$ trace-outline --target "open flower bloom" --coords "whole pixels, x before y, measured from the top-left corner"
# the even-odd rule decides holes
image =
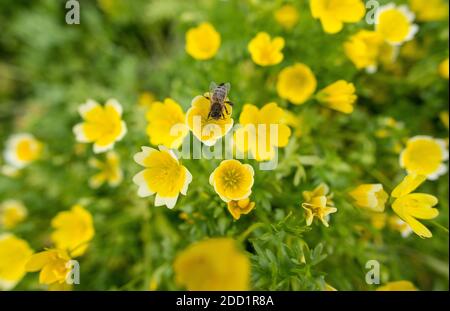
[[[365,11],[365,6],[363,1],[359,0],[348,0],[344,1],[340,0],[310,0],[310,7],[312,15],[315,19],[320,19],[324,32],[332,34],[337,33],[341,31],[343,27],[343,23],[355,23],[360,21],[364,17]]]
[[[340,80],[335,82],[318,92],[316,96],[319,102],[332,109],[348,114],[353,112],[355,101],[356,103],[357,97],[355,94],[355,88],[353,83],[349,83],[343,80]]]
[[[52,241],[53,241],[58,249],[67,250],[71,257],[77,257],[83,255],[88,247],[90,242],[94,236],[95,232],[94,228],[92,215],[86,209],[80,205],[74,205],[70,211],[66,211],[60,212],[52,219],[51,224],[54,230],[51,236]]]
[[[272,159],[275,154],[277,147],[284,147],[288,144],[291,131],[289,127],[284,123],[285,115],[284,110],[275,103],[268,103],[260,109],[254,105],[250,104],[244,105],[239,121],[242,126],[236,130],[234,137],[234,142],[238,152],[244,152],[250,151],[252,155],[256,160],[261,161]]]
[[[448,160],[449,154],[445,141],[441,139],[436,139],[429,136],[416,136],[409,139],[405,148],[400,155],[400,166],[406,169],[409,175],[410,174],[426,175],[430,180],[435,180],[447,172],[447,165],[443,162]]]
[[[410,0],[410,6],[412,10],[416,15],[417,20],[422,22],[437,21],[444,20],[448,15],[448,2],[445,0]]]
[[[79,107],[79,113],[84,120],[85,121],[74,126],[73,130],[78,142],[87,143],[94,143],[93,149],[96,154],[110,150],[114,147],[115,142],[120,141],[125,135],[127,130],[125,122],[122,119],[122,106],[114,99],[109,99],[103,107],[93,100],[89,100],[84,104]]]
[[[417,291],[417,289],[414,285],[414,284],[408,281],[393,281],[395,282],[390,282],[385,285],[381,286],[376,289],[378,291]]]
[[[4,158],[7,164],[8,164],[14,168],[20,169],[26,166],[32,162],[38,159],[41,155],[43,147],[42,143],[35,139],[33,135],[26,133],[21,134],[16,134],[10,136],[6,143],[6,147],[4,153]]]
[[[174,207],[180,193],[186,195],[189,185],[192,180],[192,175],[178,160],[173,151],[163,146],[159,146],[159,151],[150,147],[143,146],[141,152],[135,154],[134,158],[135,162],[146,168],[133,177],[133,182],[139,187],[138,194],[141,197],[145,197],[150,196],[156,193],[154,205],[159,206],[166,205],[170,210]]]
[[[392,208],[397,215],[404,221],[409,224],[414,233],[423,238],[433,237],[431,231],[416,219],[432,219],[438,216],[439,212],[436,208],[432,208],[439,202],[437,198],[431,195],[422,193],[411,193],[425,181],[426,177],[422,175],[407,175],[404,179],[393,191],[391,195],[396,199],[392,205]]]
[[[189,128],[195,136],[207,146],[211,146],[215,144],[217,140],[226,135],[230,131],[233,126],[234,121],[231,117],[232,111],[232,107],[225,102],[226,110],[223,111],[225,117],[216,120],[210,117],[208,118],[211,108],[210,94],[206,93],[203,97],[202,95],[197,96],[192,100],[191,107],[186,114],[186,122]]]
[[[247,198],[246,199],[235,201],[229,201],[227,204],[228,210],[235,220],[239,220],[241,215],[245,215],[249,213],[253,210],[255,206],[255,202],[250,201],[250,200],[251,199]]]
[[[252,166],[248,164],[243,164],[237,160],[232,159],[230,160],[223,160],[218,167],[214,170],[210,176],[209,181],[217,193],[223,201],[228,202],[233,200],[237,201],[245,199],[249,197],[252,191],[252,187],[254,182],[254,171]]]
[[[27,216],[27,210],[23,203],[19,201],[15,200],[6,200],[0,204],[0,226],[1,226],[8,230],[13,229],[18,224],[25,220]]]
[[[177,255],[173,265],[176,283],[190,291],[213,290],[229,291],[232,290],[241,291],[249,289],[250,273],[250,261],[247,255],[240,250],[233,239],[229,238],[213,238],[192,244]]]
[[[365,30],[361,30],[350,37],[344,44],[344,50],[346,55],[355,66],[358,69],[364,69],[371,74],[377,70],[379,63],[386,63],[388,60],[392,63],[395,59],[397,55],[397,50],[385,42],[383,38],[378,32]]]
[[[310,97],[316,90],[317,82],[315,77],[313,73],[309,67],[301,63],[297,63],[293,65],[285,68],[279,73],[277,82],[276,87],[278,94],[281,98],[286,99],[295,104],[302,104],[307,101]]]
[[[449,78],[449,58],[444,59],[439,65],[438,70],[441,77],[448,80]]]
[[[314,217],[318,218],[327,228],[329,226],[328,221],[329,214],[337,212],[337,210],[334,206],[332,199],[333,195],[329,193],[329,188],[326,184],[322,183],[313,190],[311,191],[304,191],[303,193],[304,203],[302,203],[302,207],[305,209],[306,221],[308,227],[312,224]]]
[[[281,62],[283,58],[282,50],[285,44],[284,38],[280,37],[276,37],[272,39],[268,33],[264,32],[260,32],[248,43],[248,49],[251,55],[252,60],[257,64],[261,66],[268,66],[275,65]]]
[[[66,281],[66,277],[71,271],[69,263],[71,259],[67,251],[58,249],[47,249],[47,250],[37,253],[31,256],[26,263],[25,266],[26,271],[33,272],[40,271],[39,279],[39,283],[49,285],[56,283],[62,284]]]
[[[100,187],[103,183],[107,182],[111,187],[115,187],[121,183],[123,179],[123,174],[122,170],[120,166],[120,159],[117,153],[113,151],[109,151],[106,155],[105,161],[103,162],[97,159],[93,158],[89,159],[89,165],[94,168],[101,170],[89,179],[89,184],[92,188],[96,188]]]
[[[350,192],[350,196],[355,200],[355,204],[359,207],[364,208],[370,210],[374,212],[383,212],[385,208],[385,204],[389,196],[383,189],[382,184],[362,184],[357,187]]]
[[[375,30],[389,43],[393,45],[399,45],[414,38],[419,29],[418,25],[414,24],[413,23],[415,16],[408,8],[406,5],[397,6],[393,3],[391,3],[381,7],[376,11],[375,18]]]
[[[412,230],[409,224],[408,224],[402,220],[402,219],[395,215],[389,217],[388,221],[389,223],[389,227],[393,230],[400,232],[401,236],[404,238],[408,237],[413,231]],[[379,215],[383,215],[385,214],[381,214]]]
[[[150,139],[150,143],[154,145],[160,145],[160,144],[172,149],[178,149],[182,143],[183,139],[188,133],[188,129],[185,124],[185,115],[180,105],[171,98],[167,98],[162,102],[153,102],[146,115],[148,123],[146,131]]]
[[[11,234],[5,234],[0,234],[0,290],[7,290],[11,289],[22,279],[26,272],[25,269],[25,264],[33,253],[33,250],[29,246],[27,242]]]
[[[284,5],[275,11],[274,16],[276,21],[284,28],[288,30],[292,29],[298,22],[299,18],[299,14],[297,9],[294,5],[290,4],[284,4]]]
[[[186,39],[185,49],[187,53],[195,59],[200,60],[206,60],[211,58],[215,56],[219,48],[221,43],[221,39],[220,35],[211,24],[206,22],[196,26],[198,27],[191,28],[187,31],[185,41]]]

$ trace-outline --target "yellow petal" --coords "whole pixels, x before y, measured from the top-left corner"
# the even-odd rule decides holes
[[[392,197],[397,198],[399,197],[410,193],[420,186],[426,179],[426,176],[420,175],[411,174],[406,176],[400,184],[396,187],[394,189],[392,192]]]

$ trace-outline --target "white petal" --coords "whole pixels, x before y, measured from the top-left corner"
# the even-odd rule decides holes
[[[109,99],[106,103],[105,106],[110,106],[121,116],[123,112],[122,106],[120,104],[116,99],[112,98],[113,99]]]
[[[78,110],[80,115],[84,118],[87,113],[98,106],[100,105],[95,101],[91,99],[88,99],[85,103],[79,106]]]
[[[151,189],[149,188],[147,183],[144,177],[144,171],[142,171],[138,173],[133,177],[133,182],[137,185],[139,186],[138,191],[138,196],[141,197],[145,197],[153,195],[156,192],[151,191]]]
[[[166,205],[167,208],[172,209],[173,209],[176,203],[178,198],[178,193],[176,196],[172,197],[162,197],[158,195],[160,194],[156,194],[154,206],[161,206]]]
[[[446,142],[442,139],[436,139],[437,143],[440,145],[442,152],[443,161],[447,161],[449,158],[449,150],[447,148]]]
[[[127,131],[127,127],[125,122],[123,121],[121,121],[121,131],[115,141],[119,141],[123,139],[122,138],[126,135]]]
[[[184,184],[180,192],[184,195],[186,195],[188,188],[188,187],[192,180],[192,175],[187,168],[184,168],[186,172],[186,175]]]
[[[104,146],[101,146],[96,143],[94,143],[93,149],[94,153],[99,154],[97,153],[102,153],[113,149],[114,145],[114,142],[113,142],[109,144]]]
[[[143,152],[139,152],[134,155],[134,157],[133,157],[135,162],[145,167],[145,159],[152,153],[158,151],[155,149],[150,147],[144,146],[141,147],[142,151]]]
[[[429,180],[436,180],[440,177],[438,176],[444,175],[447,171],[448,170],[447,165],[442,163],[442,164],[439,165],[438,169],[434,172],[430,174],[427,176]]]
[[[4,291],[10,290],[15,287],[15,286],[18,282],[19,281],[14,281],[4,280],[0,279],[0,290],[6,290]]]
[[[89,142],[89,141],[85,135],[83,129],[83,123],[78,123],[80,124],[76,124],[73,128],[73,132],[75,135],[76,140],[79,142],[85,143]]]

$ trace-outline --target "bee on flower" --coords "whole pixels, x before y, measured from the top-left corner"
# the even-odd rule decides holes
[[[354,109],[354,105],[357,99],[357,95],[355,95],[356,90],[353,84],[343,80],[340,80],[335,82],[323,89],[317,93],[316,98],[319,102],[331,109],[342,112],[347,114],[352,113]]]
[[[0,204],[0,225],[7,230],[12,229],[25,220],[28,214],[27,210],[25,206],[22,202],[15,200],[6,200]]]
[[[369,210],[373,212],[383,212],[385,208],[385,205],[389,197],[389,196],[383,189],[382,184],[362,184],[354,189],[349,193],[351,197],[355,200],[355,204],[359,207]]]
[[[251,199],[247,198],[246,199],[229,201],[227,204],[228,210],[232,216],[235,220],[239,220],[241,216],[242,215],[246,215],[250,213],[255,207],[256,203],[249,200]]]
[[[212,238],[192,244],[178,254],[175,259],[173,266],[176,283],[190,291],[209,290],[218,290],[227,291],[232,290],[241,291],[249,289],[250,275],[250,261],[247,255],[239,249],[234,240],[230,238]]]
[[[274,16],[276,21],[284,28],[287,30],[291,30],[298,22],[299,18],[299,14],[297,9],[294,5],[290,4],[285,4],[282,6],[274,12]]]
[[[12,167],[17,169],[21,169],[32,163],[40,158],[42,153],[43,144],[39,141],[31,134],[25,133],[20,134],[15,134],[10,136],[6,143],[6,147],[4,151],[4,158],[6,163]]]
[[[285,68],[279,73],[277,82],[276,87],[278,95],[282,98],[288,100],[292,103],[298,105],[305,103],[311,96],[315,92],[317,85],[317,81],[313,73],[309,67],[301,63],[297,63],[293,65]]]
[[[186,33],[186,40],[185,49],[187,53],[195,59],[200,60],[207,60],[213,58],[217,53],[219,49],[221,42],[221,37],[212,24],[205,22],[197,26],[198,27],[190,28]]]
[[[268,33],[264,32],[260,32],[248,43],[248,49],[251,55],[252,60],[258,65],[263,66],[269,66],[279,64],[283,59],[282,49],[284,48],[285,42],[282,37],[276,37],[272,39]]]
[[[93,189],[98,188],[106,182],[107,182],[109,186],[114,187],[118,186],[122,182],[123,178],[123,172],[120,166],[120,158],[118,154],[113,151],[110,151],[106,153],[105,161],[101,161],[95,158],[90,158],[89,163],[90,166],[101,171],[89,178],[89,184]]]
[[[102,106],[93,100],[89,100],[84,104],[79,107],[79,113],[84,121],[74,126],[73,131],[78,142],[85,143],[93,143],[93,149],[95,153],[101,153],[113,149],[115,143],[123,138],[128,130],[125,123],[122,119],[122,107],[118,101],[114,99],[110,99]]]
[[[180,193],[186,196],[188,187],[192,180],[192,176],[188,169],[181,164],[173,151],[163,146],[159,146],[159,150],[149,147],[143,146],[141,152],[134,154],[134,161],[145,168],[133,177],[133,181],[138,187],[138,194],[141,198],[156,194],[154,204],[156,206],[162,206],[164,205],[170,209],[174,208]]]
[[[21,280],[26,273],[25,268],[25,264],[33,253],[33,251],[25,240],[19,238],[12,234],[6,233],[0,235],[0,290],[9,290],[15,287]]]
[[[330,192],[329,188],[326,184],[322,183],[311,191],[303,191],[303,196],[304,202],[302,203],[302,207],[305,211],[306,218],[306,222],[307,226],[310,226],[315,218],[320,220],[324,226],[329,227],[328,220],[330,214],[337,212],[337,208],[334,207],[333,196]]]

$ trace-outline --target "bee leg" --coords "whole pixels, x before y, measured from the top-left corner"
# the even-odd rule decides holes
[[[230,113],[228,111],[225,104],[223,107],[227,115]],[[223,115],[223,112],[222,113]]]
[[[235,104],[230,101],[226,101],[224,102],[230,105],[231,106],[235,106],[233,105]]]
[[[211,115],[211,110],[208,114],[207,119],[208,120],[209,120]]]

